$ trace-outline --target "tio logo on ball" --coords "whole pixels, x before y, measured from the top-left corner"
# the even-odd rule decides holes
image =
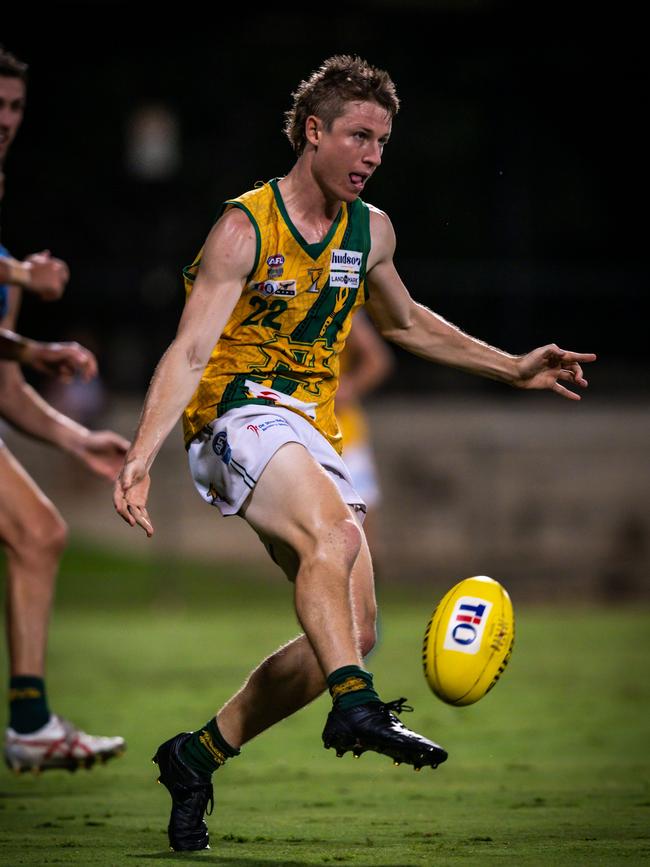
[[[486,600],[474,597],[462,597],[457,600],[448,622],[443,648],[470,654],[475,654],[479,652],[485,627],[493,604]]]

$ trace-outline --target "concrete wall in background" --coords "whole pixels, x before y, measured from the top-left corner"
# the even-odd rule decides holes
[[[600,405],[589,396],[580,404],[525,393],[502,402],[470,398],[461,402],[428,400],[420,406],[393,399],[375,403],[368,409],[384,492],[377,559],[381,581],[426,582],[440,588],[470,574],[488,574],[503,581],[516,594],[552,599],[567,595],[615,599],[650,596],[650,514],[647,507],[650,488],[650,408]],[[109,485],[93,480],[72,458],[5,432],[5,440],[61,510],[76,537],[155,558],[172,551],[183,555],[258,563],[263,573],[276,573],[254,533],[238,518],[222,519],[217,510],[202,504],[191,483],[179,431],[171,436],[154,464],[151,509],[157,535],[151,540],[128,528],[113,512]],[[140,407],[127,401],[117,406],[107,423],[127,436],[134,430]]]

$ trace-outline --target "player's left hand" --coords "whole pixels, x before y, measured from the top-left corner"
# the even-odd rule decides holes
[[[75,375],[80,375],[84,381],[88,381],[97,375],[97,362],[94,354],[76,342],[56,343],[49,343],[29,342],[24,349],[21,361],[39,372],[56,377],[66,383],[72,381]]]
[[[96,474],[113,482],[117,477],[130,444],[125,438],[112,431],[89,431],[83,440],[79,448],[75,450],[76,456],[91,470]]]
[[[592,353],[577,353],[560,349],[557,345],[551,344],[532,351],[520,357],[517,361],[518,376],[513,383],[516,387],[528,389],[549,389],[566,398],[574,400],[581,400],[580,395],[563,385],[564,381],[584,388],[589,384],[583,374],[581,363],[596,361],[596,355]]]

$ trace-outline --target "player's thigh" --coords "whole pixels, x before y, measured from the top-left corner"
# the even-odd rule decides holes
[[[66,525],[59,512],[7,448],[4,444],[0,448],[0,541],[9,548],[17,550],[26,546],[41,544],[55,546],[62,545],[65,540]]]
[[[336,484],[303,445],[290,441],[277,450],[266,466],[253,490],[239,512],[268,546],[272,544],[277,552],[289,550],[299,560],[316,547],[330,541],[354,549],[354,558],[359,546],[360,532],[348,506],[343,500]]]

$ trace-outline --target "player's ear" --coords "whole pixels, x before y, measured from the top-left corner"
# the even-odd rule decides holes
[[[311,144],[315,147],[319,146],[323,128],[323,124],[319,117],[310,114],[305,123],[305,134],[307,142]]]

